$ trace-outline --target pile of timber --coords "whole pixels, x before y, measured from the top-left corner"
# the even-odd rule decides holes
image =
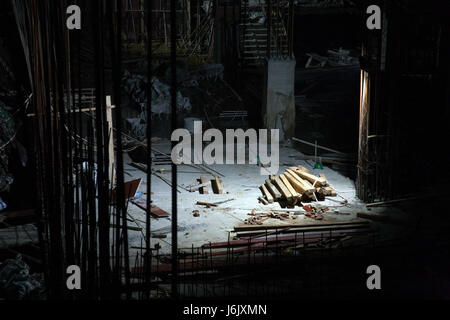
[[[324,174],[320,174],[316,176],[307,169],[301,166],[296,167],[291,167],[278,176],[272,176],[266,180],[264,184],[260,186],[263,196],[259,198],[260,202],[267,205],[268,203],[279,202],[281,206],[291,208],[297,205],[302,206],[301,202],[307,202],[311,201],[324,200],[326,196],[335,196],[338,194],[330,185]]]

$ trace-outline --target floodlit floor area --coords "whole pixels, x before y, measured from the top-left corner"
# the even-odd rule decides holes
[[[178,239],[180,248],[187,248],[196,247],[209,242],[227,241],[231,230],[236,225],[243,224],[251,212],[270,212],[270,210],[288,210],[297,213],[296,224],[305,224],[341,221],[352,221],[357,219],[357,212],[366,211],[365,205],[356,198],[354,181],[325,166],[324,169],[313,169],[314,161],[297,160],[303,154],[287,144],[280,146],[280,161],[279,174],[290,167],[301,165],[307,168],[315,175],[322,173],[326,176],[331,185],[339,195],[335,197],[326,197],[320,204],[328,207],[332,213],[326,213],[323,220],[317,221],[303,215],[304,210],[298,206],[293,209],[282,208],[278,202],[267,205],[260,203],[257,198],[262,195],[259,188],[269,176],[260,173],[261,166],[251,164],[235,165],[209,165],[208,167],[222,174],[223,194],[214,194],[209,187],[209,194],[200,194],[199,191],[190,192],[180,188],[177,194],[178,212]],[[159,177],[152,175],[152,198],[153,204],[168,212],[169,218],[151,218],[151,232],[167,234],[167,238],[152,238],[152,245],[159,243],[161,247],[161,252],[170,252],[171,242],[171,225],[170,214],[172,209],[171,194],[171,187]],[[196,168],[182,164],[178,169],[178,186],[187,187],[197,183],[197,179],[203,176],[210,180],[215,177]],[[129,157],[124,157],[125,167],[125,180],[143,178],[138,191],[146,194],[146,173],[130,165],[132,161]],[[129,226],[145,227],[145,211],[129,201],[128,212],[134,222],[129,222]],[[170,181],[171,175],[170,165],[152,167],[159,175]],[[129,231],[130,245],[136,247],[141,245],[142,233],[137,231]],[[167,142],[158,144],[154,148],[165,153],[169,153],[171,145]],[[214,207],[207,208],[203,205],[197,205],[198,201],[213,203],[231,200]],[[199,216],[194,216],[194,210],[198,210]]]

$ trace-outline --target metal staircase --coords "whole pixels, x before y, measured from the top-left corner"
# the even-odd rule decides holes
[[[288,38],[288,33],[285,25],[288,20],[288,9],[287,7],[288,1],[281,1],[276,2],[272,0],[272,4],[270,20],[270,53],[268,50],[267,37],[268,23],[269,19],[267,13],[267,5],[265,0],[241,0],[241,24],[239,25],[240,31],[240,62],[243,67],[255,67],[263,64],[268,55],[278,57],[289,57]]]

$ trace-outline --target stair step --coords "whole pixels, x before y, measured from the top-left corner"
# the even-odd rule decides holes
[[[245,34],[244,36],[246,40],[249,38],[255,38],[257,37],[259,39],[263,37],[267,37],[267,33],[263,34],[264,33],[252,33],[250,34]],[[278,39],[282,39],[287,37],[283,34],[278,34]],[[276,37],[276,35],[272,34],[272,39],[275,39]]]

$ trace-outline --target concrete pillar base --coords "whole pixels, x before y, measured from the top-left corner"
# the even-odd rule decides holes
[[[265,128],[270,129],[280,129],[280,141],[287,140],[294,136],[295,132],[295,100],[294,91],[295,69],[296,62],[295,59],[277,59],[273,58],[268,60],[266,67],[266,74],[265,97],[263,104],[263,123]]]

